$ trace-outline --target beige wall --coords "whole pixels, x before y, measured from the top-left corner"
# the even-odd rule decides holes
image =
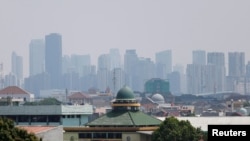
[[[65,132],[63,136],[63,141],[71,141],[72,136],[74,139],[73,141],[79,141],[78,136],[78,132]]]
[[[122,133],[122,141],[141,141],[140,136],[140,134],[135,132],[129,132],[127,133]],[[127,139],[130,138],[130,140]]]
[[[122,141],[151,141],[151,136],[149,135],[142,134],[135,132],[123,132],[122,135]],[[70,139],[73,135],[74,141],[92,141],[88,139],[78,139],[78,132],[65,132],[64,135],[63,141],[70,141]],[[127,139],[131,138],[130,139],[130,140]]]
[[[151,141],[151,135],[141,134],[140,137],[141,141]]]

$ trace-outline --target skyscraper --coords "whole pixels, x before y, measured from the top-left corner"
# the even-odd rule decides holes
[[[10,58],[12,58],[11,62],[12,60],[12,65],[11,70],[12,74],[16,77],[17,86],[21,87],[23,82],[23,58],[15,53],[16,52],[12,52],[12,57]]]
[[[224,53],[220,52],[209,52],[207,55],[207,65],[206,69],[207,74],[206,83],[206,89],[208,92],[212,92],[216,93],[218,91],[224,91],[225,89],[226,70],[225,65],[225,58]]]
[[[246,71],[245,60],[245,53],[243,52],[229,52],[228,55],[228,69],[227,86],[227,90],[230,91],[234,91],[243,94],[247,93],[246,92],[245,76]]]
[[[90,55],[80,55],[72,54],[71,57],[71,66],[74,68],[71,68],[75,71],[74,72],[78,73],[80,77],[88,75],[90,72],[90,68],[91,64]]]
[[[135,68],[137,64],[138,66],[138,60],[139,60],[137,55],[136,50],[132,49],[128,49],[128,51],[127,49],[124,55],[124,63],[125,79],[125,83],[134,90],[136,89],[136,84],[134,79],[136,79]]]
[[[155,56],[156,65],[156,69],[157,67],[156,73],[159,74],[159,72],[163,72],[163,74],[159,76],[156,77],[165,77],[160,79],[166,79],[167,75],[172,72],[172,51],[170,50],[163,50],[165,51],[157,52]],[[164,71],[164,72],[162,71],[163,69]]]
[[[206,51],[202,50],[194,50],[192,53],[192,64],[206,65]]]
[[[29,72],[30,76],[36,75],[41,73],[45,71],[44,69],[46,68],[44,68],[45,62],[45,44],[43,39],[35,39],[31,40],[31,41],[29,45],[29,64],[30,64],[29,68]]]
[[[229,76],[234,77],[240,77],[245,75],[245,53],[243,52],[229,52],[228,55],[228,63],[229,67],[228,65]]]
[[[98,69],[97,73],[98,79],[97,77],[98,81],[98,87],[101,91],[105,91],[109,86],[109,89],[112,84],[111,78],[110,61],[110,55],[108,54],[101,54],[98,59]]]
[[[62,71],[62,38],[60,34],[56,33],[52,33],[50,34],[45,36],[45,71],[49,74],[52,88],[60,88],[60,82]]]
[[[120,50],[116,48],[112,48],[111,50],[110,48],[109,56],[110,54],[111,64],[111,70],[115,69],[116,68],[121,68],[121,57],[119,51]]]

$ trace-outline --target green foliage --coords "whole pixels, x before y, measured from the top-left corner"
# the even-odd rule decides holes
[[[37,102],[27,102],[23,105],[60,105],[61,103],[61,102],[54,98],[46,98],[42,100]]]
[[[203,133],[200,128],[195,128],[191,125],[189,121],[185,121],[183,120],[179,121],[177,118],[173,117],[168,117],[163,121],[158,129],[153,132],[152,137],[152,141],[197,141],[201,139],[201,136],[203,136]]]
[[[243,103],[243,107],[249,107],[250,106],[250,102],[248,101]]]
[[[36,135],[32,133],[28,133],[26,130],[18,128],[14,126],[14,122],[12,120],[5,118],[1,118],[0,116],[0,141],[39,141],[39,139],[35,136]]]

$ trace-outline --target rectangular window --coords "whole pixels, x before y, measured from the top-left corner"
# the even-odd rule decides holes
[[[107,138],[106,135],[106,133],[99,132],[95,132],[94,134],[93,132],[93,138],[103,138],[101,139],[106,138]]]
[[[60,122],[60,116],[58,115],[50,115],[49,117],[48,115],[49,122]]]
[[[122,138],[122,134],[120,133],[108,133],[108,138],[111,139],[121,139]]]
[[[27,115],[22,115],[18,117],[20,123],[21,122],[29,122],[29,116]]]
[[[81,139],[88,139],[92,138],[92,137],[91,133],[80,133],[78,135],[80,140]]]

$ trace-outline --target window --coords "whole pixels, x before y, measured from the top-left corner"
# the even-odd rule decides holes
[[[79,138],[79,139],[83,139],[92,138],[92,134],[90,133],[80,133],[78,134]]]
[[[120,133],[108,133],[108,138],[111,139],[121,139],[122,138],[122,134]]]
[[[93,134],[93,138],[107,138],[106,135],[106,133],[98,132],[94,133]]]
[[[58,115],[50,115],[49,117],[48,115],[49,122],[60,122],[60,116]]]

